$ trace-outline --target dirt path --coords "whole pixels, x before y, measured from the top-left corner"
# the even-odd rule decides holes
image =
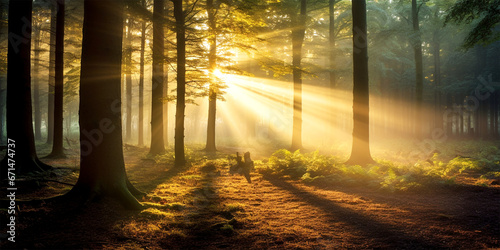
[[[29,248],[61,248],[65,249],[82,248],[169,249],[187,248],[194,249],[336,249],[343,248],[434,249],[438,248],[471,249],[500,248],[500,189],[496,187],[462,186],[416,193],[388,193],[361,187],[333,187],[326,189],[304,185],[299,182],[283,179],[267,178],[253,172],[251,185],[242,176],[229,174],[226,166],[195,166],[183,169],[174,169],[150,160],[140,160],[140,154],[129,154],[126,159],[128,172],[131,180],[139,188],[149,193],[143,201],[151,207],[141,212],[126,211],[113,201],[105,200],[84,209],[73,204],[48,204],[41,207],[21,207],[18,244],[0,243],[0,248],[24,247]],[[55,186],[49,187],[54,192],[60,192]]]

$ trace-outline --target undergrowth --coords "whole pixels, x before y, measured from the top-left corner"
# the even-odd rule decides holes
[[[464,157],[458,156],[447,162],[440,161],[437,153],[430,159],[412,164],[400,164],[387,160],[377,160],[375,164],[364,166],[356,165],[352,166],[343,164],[336,156],[322,155],[318,151],[303,154],[299,151],[291,152],[285,149],[281,149],[273,153],[268,160],[256,161],[256,170],[263,175],[282,176],[297,180],[301,180],[305,183],[313,185],[360,185],[379,188],[390,191],[403,191],[412,190],[439,185],[453,185],[457,176],[464,173],[475,173],[482,174],[482,178],[496,177],[500,176],[500,151],[494,146],[490,146],[481,151],[476,157]]]

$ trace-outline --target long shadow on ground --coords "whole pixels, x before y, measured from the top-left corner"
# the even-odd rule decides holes
[[[307,191],[300,189],[289,183],[280,179],[266,177],[265,179],[275,186],[289,192],[307,203],[320,209],[327,214],[334,220],[340,221],[351,227],[364,238],[373,240],[375,245],[370,247],[383,248],[396,248],[427,249],[446,248],[434,239],[431,242],[408,234],[398,227],[378,221],[370,217],[341,206],[334,202]]]
[[[116,235],[113,227],[117,222],[140,212],[132,211],[124,210],[122,206],[115,200],[105,198],[97,202],[90,202],[88,206],[84,206],[79,202],[58,202],[48,203],[39,207],[33,208],[26,206],[21,206],[17,216],[16,243],[0,241],[0,248],[5,249],[79,249],[84,248],[93,249],[98,248],[104,244],[120,239],[112,238]]]
[[[325,190],[338,191],[352,195],[361,195],[366,198],[375,203],[391,205],[392,206],[403,207],[414,215],[425,217],[432,222],[448,225],[457,231],[466,232],[470,234],[478,234],[473,236],[476,242],[481,242],[486,247],[498,247],[500,240],[500,189],[497,187],[490,187],[462,184],[451,186],[443,186],[429,187],[415,192],[392,194],[390,195],[376,191],[357,190],[352,188],[333,187],[316,187]],[[461,238],[469,236],[459,236],[454,240]],[[428,208],[431,203],[433,208]],[[426,206],[428,209],[421,209]]]

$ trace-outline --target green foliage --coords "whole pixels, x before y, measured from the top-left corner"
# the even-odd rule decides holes
[[[306,173],[307,168],[306,161],[305,157],[301,154],[299,150],[295,151],[293,153],[285,149],[281,149],[272,154],[272,155],[269,159],[269,163],[270,171],[269,173],[273,174],[288,175],[295,179],[299,178]]]
[[[406,191],[433,187],[439,185],[453,185],[457,176],[461,174],[470,172],[479,173],[486,173],[483,177],[500,177],[500,152],[497,147],[492,146],[484,149],[480,154],[480,159],[460,157],[453,158],[447,162],[438,161],[439,155],[435,154],[430,160],[413,164],[399,164],[386,160],[378,160],[376,164],[365,166],[355,165],[351,166],[340,163],[335,156],[320,155],[318,151],[301,155],[300,151],[291,152],[282,148],[271,155],[267,163],[257,162],[256,170],[264,175],[283,176],[288,176],[293,179],[299,179],[308,184],[321,186],[326,185],[360,185],[378,188],[389,191]]]
[[[449,10],[444,23],[454,22],[457,23],[465,23],[469,24],[478,19],[480,20],[474,23],[474,27],[465,40],[463,46],[464,48],[469,49],[473,47],[477,44],[488,44],[497,40],[500,38],[500,34],[497,32],[493,32],[500,21],[500,15],[498,15],[498,9],[500,5],[500,0],[485,0],[481,1],[469,0],[461,0],[454,4]]]

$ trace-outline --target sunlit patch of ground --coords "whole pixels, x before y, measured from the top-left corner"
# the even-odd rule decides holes
[[[471,249],[500,247],[500,191],[498,186],[478,185],[479,177],[469,176],[470,180],[464,184],[448,187],[423,189],[416,192],[386,192],[361,184],[348,186],[334,185],[327,187],[309,186],[298,180],[292,180],[287,177],[271,177],[252,172],[252,184],[247,183],[243,176],[228,174],[228,159],[222,154],[215,156],[203,156],[186,168],[176,169],[147,157],[147,149],[125,149],[126,166],[130,180],[140,189],[149,193],[142,201],[148,208],[139,212],[126,211],[113,201],[103,200],[98,203],[92,203],[83,208],[70,204],[49,204],[31,207],[21,206],[19,229],[20,247],[33,248],[175,249],[181,248],[200,249],[228,248],[233,249],[273,249],[398,248],[423,249],[436,248]],[[67,191],[71,186],[49,182],[41,190],[26,194],[24,198],[46,197]],[[78,174],[72,170],[64,170],[56,179],[60,181],[75,182]]]

